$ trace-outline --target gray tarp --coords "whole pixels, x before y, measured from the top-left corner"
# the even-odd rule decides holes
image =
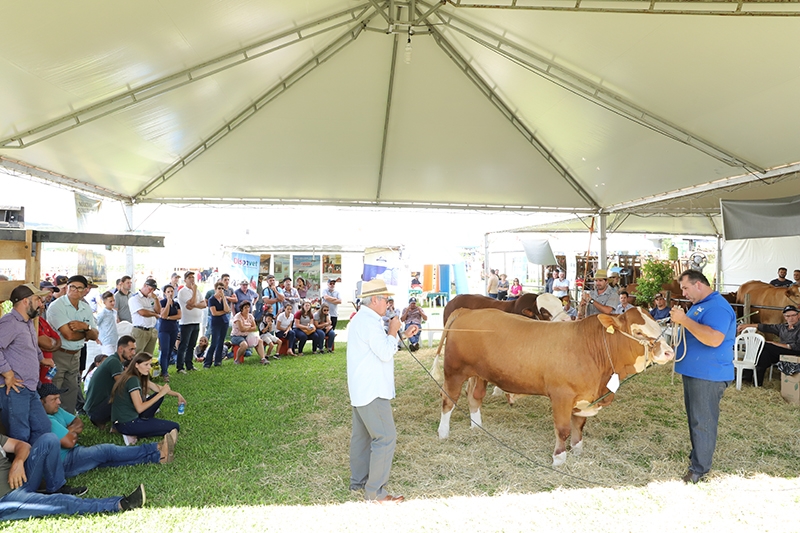
[[[542,265],[555,265],[557,262],[550,246],[548,240],[529,239],[522,242],[528,261],[535,264]]]
[[[760,200],[745,200],[741,201],[725,200],[720,200],[723,223],[724,239],[729,240],[757,238],[795,236],[800,234],[800,196]]]

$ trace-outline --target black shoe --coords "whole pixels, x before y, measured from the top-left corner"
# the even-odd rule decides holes
[[[139,487],[130,494],[122,498],[120,502],[120,506],[123,511],[126,511],[143,507],[146,502],[146,497],[144,485],[140,483]]]
[[[704,474],[699,474],[690,470],[689,469],[682,479],[686,483],[695,484],[704,479]]]
[[[65,484],[60,488],[53,493],[56,494],[63,494],[77,496],[82,496],[88,492],[88,488],[84,486],[73,487]]]

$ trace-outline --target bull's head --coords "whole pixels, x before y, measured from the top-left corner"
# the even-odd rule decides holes
[[[644,354],[635,361],[634,366],[637,372],[643,371],[649,360],[659,364],[665,364],[672,360],[674,356],[673,350],[663,338],[661,327],[650,315],[637,306],[621,315],[596,315],[608,333],[614,333],[618,331],[638,342],[644,346]]]
[[[785,296],[793,303],[796,307],[800,301],[800,288],[796,284],[786,288]]]

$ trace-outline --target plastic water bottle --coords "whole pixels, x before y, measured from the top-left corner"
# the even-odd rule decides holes
[[[49,369],[46,373],[46,377],[52,381],[55,377],[57,373],[57,368],[55,365]]]
[[[185,403],[179,403],[178,406],[178,415],[183,415],[185,412]]]

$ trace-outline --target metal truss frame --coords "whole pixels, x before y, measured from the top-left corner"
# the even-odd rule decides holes
[[[195,146],[133,196],[134,202],[138,202],[172,177],[178,172],[236,129],[279,96],[288,90],[295,84],[328,60],[352,42],[356,40],[375,13],[365,11],[352,27],[345,33],[323,49],[306,62],[264,93],[255,99],[254,103],[249,105],[220,128]]]
[[[764,172],[763,168],[734,154],[631,102],[621,95],[582,75],[569,69],[542,55],[532,51],[509,39],[451,13],[439,11],[435,14],[444,25],[478,44],[519,65],[529,71],[589,101],[651,130],[696,149],[730,166],[739,167],[756,172]]]
[[[525,124],[523,120],[512,110],[496,92],[457,50],[452,45],[441,33],[437,26],[429,26],[431,34],[436,42],[444,52],[456,65],[476,86],[502,114],[549,163],[580,196],[589,206],[596,210],[601,210],[600,206],[588,191],[586,191],[566,167],[539,139]]]
[[[720,190],[733,191],[743,188],[760,184],[772,184],[786,180],[800,177],[800,163],[793,164],[768,170],[760,174],[749,173],[713,181],[660,194],[650,196],[631,201],[616,204],[606,207],[602,211],[608,213],[623,211],[633,212],[656,213],[660,211],[675,213],[676,209],[666,207],[672,202],[690,200],[694,198],[701,198]]]
[[[375,0],[370,1],[266,38],[255,43],[193,66],[179,72],[163,77],[141,86],[121,93],[34,127],[19,134],[0,140],[0,148],[21,149],[38,143],[129,107],[231,68],[264,56],[310,38],[312,38],[363,19],[370,6]]]
[[[612,2],[607,0],[507,0],[503,3],[493,0],[482,1],[478,0],[446,0],[449,5],[459,8],[531,11],[552,11],[665,15],[736,16],[754,16],[791,17],[800,16],[800,2],[793,0],[783,1],[777,0],[616,0]]]

